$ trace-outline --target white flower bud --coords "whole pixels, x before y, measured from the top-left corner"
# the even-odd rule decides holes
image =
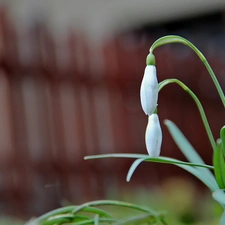
[[[161,147],[162,141],[162,132],[161,127],[159,121],[158,115],[156,114],[152,114],[152,115],[148,117],[148,122],[146,130],[145,137],[146,146],[148,153],[150,156],[151,157],[158,157],[160,154]]]
[[[156,67],[152,65],[147,65],[149,66],[146,66],[143,79],[141,83],[140,98],[141,96],[141,104],[142,108],[145,113],[145,114],[150,116],[155,110],[157,106],[158,96],[158,82],[156,74]]]
[[[158,96],[158,82],[156,72],[156,67],[153,65],[147,65],[145,69],[144,75],[143,78],[141,85],[140,92],[140,96],[142,108],[145,113],[145,114],[150,116],[155,110],[157,106]]]
[[[149,66],[146,66],[143,79],[141,83],[140,98],[141,96],[141,104],[142,108],[145,113],[145,114],[150,116],[155,110],[157,106],[158,96],[158,82],[156,74],[156,67],[152,65],[147,65]]]

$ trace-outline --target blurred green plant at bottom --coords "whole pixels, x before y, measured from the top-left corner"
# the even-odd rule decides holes
[[[122,201],[134,202],[137,204],[154,207],[155,210],[165,210],[166,212],[167,223],[173,225],[218,225],[220,220],[220,216],[223,211],[222,207],[216,202],[212,199],[211,194],[207,189],[197,188],[190,180],[180,177],[172,177],[172,178],[165,179],[160,187],[152,187],[150,191],[147,187],[137,187],[133,190],[120,190],[120,192],[115,191],[113,187],[111,190],[109,190],[107,198],[118,198],[124,200]],[[122,217],[124,212],[119,211],[114,213],[119,213]]]
[[[221,206],[211,198],[211,194],[205,189],[203,190],[196,187],[190,180],[180,177],[172,177],[164,180],[160,187],[156,186],[152,187],[150,191],[148,187],[135,187],[133,190],[129,189],[124,189],[117,191],[117,188],[113,187],[109,190],[108,190],[106,198],[109,199],[118,199],[124,201],[131,202],[145,206],[152,207],[156,210],[165,210],[168,224],[173,225],[218,225],[220,216],[223,210]],[[131,216],[134,216],[134,214],[131,215],[131,211],[127,209],[108,206],[106,207],[100,207],[103,209],[109,211],[117,217],[123,218]],[[0,217],[0,225],[20,225],[24,224],[21,220],[17,220],[13,218],[5,217]]]

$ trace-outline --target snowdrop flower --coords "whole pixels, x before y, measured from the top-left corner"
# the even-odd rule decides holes
[[[157,106],[158,96],[158,83],[156,71],[154,55],[150,54],[149,54],[146,60],[147,65],[145,69],[143,79],[141,85],[140,92],[140,96],[141,104],[142,108],[146,115],[150,116],[155,110]]]
[[[158,115],[156,114],[152,114],[152,115],[148,117],[148,122],[146,130],[145,137],[146,146],[148,153],[150,157],[158,157],[160,154],[161,147],[162,141],[162,132],[161,127],[159,121]]]

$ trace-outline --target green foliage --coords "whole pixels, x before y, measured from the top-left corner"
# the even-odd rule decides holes
[[[214,171],[216,180],[218,185],[220,189],[224,189],[225,187],[225,163],[223,153],[223,148],[222,143],[219,139],[219,142],[217,146],[216,151],[214,153],[213,157]]]
[[[70,225],[83,225],[92,224],[96,225],[101,224],[114,224],[118,225],[133,224],[147,224],[151,225],[156,224],[166,225],[167,223],[165,222],[164,213],[157,212],[147,207],[144,207],[130,203],[120,201],[106,200],[102,200],[100,201],[94,201],[83,204],[79,206],[70,206],[61,208],[48,213],[38,218],[27,223],[26,225],[61,225],[65,224]],[[131,211],[136,211],[136,213],[132,212],[135,216],[126,218],[119,218],[99,208],[99,206],[112,206],[117,207],[117,209],[121,208],[125,208]]]
[[[224,157],[225,157],[225,126],[223,126],[220,131],[220,136],[222,148]]]

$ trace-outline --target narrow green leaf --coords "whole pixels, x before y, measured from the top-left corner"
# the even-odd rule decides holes
[[[160,163],[173,164],[178,164],[190,166],[201,167],[211,169],[215,168],[214,167],[209,165],[203,164],[194,163],[186,162],[168,157],[165,157],[161,156],[156,158],[152,158],[145,154],[125,154],[121,153],[119,154],[105,154],[90,156],[86,156],[85,159],[94,159],[111,158],[137,158],[135,159],[143,158],[141,159],[145,158],[145,161],[152,162]]]
[[[45,221],[41,224],[46,225],[59,224],[68,223],[72,221],[74,217],[74,215],[72,214],[59,214],[61,215],[57,215],[47,218],[49,219]]]
[[[82,211],[86,211],[85,210],[86,207],[101,206],[107,205],[110,206],[123,207],[139,211],[143,212],[150,213],[153,215],[157,215],[158,216],[160,214],[155,211],[149,208],[143,207],[139,205],[125,202],[121,201],[107,200],[99,200],[97,201],[93,201],[85,203],[79,206],[75,209],[74,209],[72,213],[75,214],[76,214]]]
[[[225,212],[224,212],[220,220],[220,225],[224,225],[225,223]]]
[[[158,219],[150,214],[146,214],[148,215],[144,215],[132,217],[124,220],[120,221],[114,225],[122,225],[137,224],[147,224],[151,225],[156,224],[157,220]]]
[[[99,225],[99,215],[97,213],[94,218],[94,225]]]
[[[143,159],[143,161],[154,162],[171,164],[175,165],[184,169],[189,172],[195,176],[199,179],[207,186],[213,191],[214,191],[218,190],[218,186],[216,182],[212,182],[205,174],[203,170],[202,171],[197,169],[200,165],[200,167],[204,167],[204,169],[210,169],[214,168],[214,167],[207,165],[195,164],[191,163],[183,162],[179,160],[173,159],[168,157],[148,158],[150,156],[143,154],[104,154],[102,155],[88,156],[84,158],[87,159],[94,159],[109,158],[113,157],[124,158],[130,158]]]
[[[225,163],[223,153],[222,146],[222,142],[220,141],[217,146],[216,151],[214,153],[213,157],[214,171],[217,183],[220,188],[223,189],[225,188]]]
[[[85,221],[82,221],[74,223],[70,223],[67,225],[93,225],[95,221],[93,220],[95,219],[89,219]],[[108,223],[106,224],[111,224],[117,222],[117,221],[116,219],[108,218],[99,218],[99,222],[104,224]]]
[[[173,122],[169,120],[165,120],[165,122],[164,122],[168,129],[174,141],[177,145],[181,151],[188,160],[193,163],[205,164],[205,163],[202,159],[197,152],[190,143],[180,130]],[[214,177],[210,170],[201,168],[198,168],[210,181],[216,185],[216,182]]]
[[[68,214],[75,210],[75,209],[79,207],[79,206],[74,205],[76,206],[68,206],[57,209],[56,209],[45,214],[39,217],[34,220],[34,224],[42,224],[44,225],[46,221],[50,218],[55,216],[64,214],[68,213]],[[112,218],[111,214],[101,209],[100,209],[93,207],[85,207],[83,210],[83,212],[87,212],[95,214],[99,214],[100,216],[108,218]],[[73,221],[77,219],[74,218],[78,218],[77,214],[76,217],[74,217]]]
[[[220,131],[220,138],[222,142],[222,147],[224,157],[225,155],[225,126],[223,126]]]
[[[196,167],[191,167],[186,165],[176,164],[175,165],[187,171],[196,177],[204,183],[211,191],[215,191],[218,190],[218,186],[216,182],[211,182],[208,178],[203,172],[203,171],[200,170]]]
[[[164,123],[167,127],[173,139],[179,148],[180,148],[182,152],[189,161],[192,162],[203,164],[205,164],[205,163],[193,147],[180,130],[173,122],[169,120],[165,120]]]
[[[220,189],[214,192],[213,193],[212,195],[214,199],[218,202],[224,207],[225,207],[225,190]]]
[[[187,171],[196,177],[204,183],[210,190],[214,191],[218,189],[217,183],[215,182],[211,182],[205,175],[203,171],[198,169],[198,168],[181,164],[173,164]],[[141,165],[139,164],[147,159],[145,158],[141,159],[136,159],[130,168],[130,170],[128,172],[129,175],[126,176],[130,179],[138,165]],[[206,168],[203,168],[203,170],[205,169],[206,171]],[[134,168],[131,167],[134,165]]]
[[[135,160],[132,164],[127,174],[126,181],[129,182],[133,174],[136,169],[141,163],[142,162],[146,160],[147,158],[148,157],[144,158],[140,158]]]

